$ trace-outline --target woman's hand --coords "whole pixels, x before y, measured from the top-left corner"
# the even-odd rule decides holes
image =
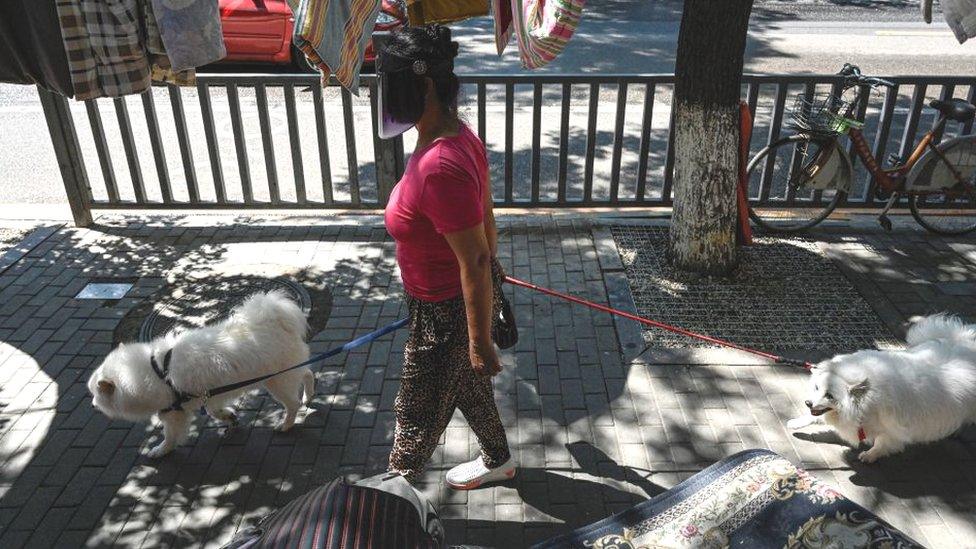
[[[494,376],[501,372],[501,366],[493,343],[490,339],[486,342],[471,338],[469,345],[469,354],[472,368],[478,374],[484,376]]]

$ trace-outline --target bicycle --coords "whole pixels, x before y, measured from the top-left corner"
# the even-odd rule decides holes
[[[857,87],[852,101],[844,101],[843,94],[798,94],[791,110],[791,126],[795,133],[774,141],[754,156],[746,168],[750,179],[761,165],[760,190],[765,199],[774,190],[785,195],[784,206],[799,206],[786,210],[749,206],[749,217],[760,227],[773,232],[795,232],[813,227],[825,219],[849,193],[853,179],[853,166],[847,150],[840,144],[840,135],[847,135],[852,142],[854,150],[876,181],[875,195],[887,201],[878,219],[884,230],[891,230],[891,222],[887,214],[902,196],[907,196],[910,213],[920,225],[931,232],[944,235],[960,235],[976,230],[976,135],[969,134],[935,144],[949,120],[965,123],[974,119],[976,106],[962,99],[934,100],[928,104],[940,113],[939,119],[921,140],[908,158],[903,160],[892,155],[893,165],[884,169],[880,166],[862,132],[863,118],[852,118],[875,88],[896,86],[891,81],[864,76],[856,65],[846,64],[839,74],[844,77],[843,92]],[[785,182],[775,178],[786,174]],[[788,161],[780,164],[781,156]]]

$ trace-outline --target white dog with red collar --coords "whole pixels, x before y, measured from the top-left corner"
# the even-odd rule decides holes
[[[957,318],[940,314],[915,320],[906,337],[907,348],[903,350],[865,350],[837,356],[817,364],[811,369],[810,390],[806,398],[807,414],[789,421],[787,427],[796,430],[821,421],[833,427],[842,439],[856,447],[864,440],[872,446],[859,454],[859,460],[869,463],[902,450],[909,444],[936,441],[954,433],[967,424],[976,422],[976,325],[966,325]]]

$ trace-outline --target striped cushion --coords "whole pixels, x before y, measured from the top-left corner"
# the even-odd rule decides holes
[[[277,513],[262,520],[260,524],[226,547],[237,549],[274,548],[287,549],[358,549],[396,547],[401,548],[425,548],[438,546],[424,529],[416,507],[405,499],[381,490],[349,484],[342,479],[338,479],[295,499]]]

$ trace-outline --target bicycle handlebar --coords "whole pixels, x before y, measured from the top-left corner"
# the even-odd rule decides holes
[[[845,77],[845,86],[850,87],[856,85],[865,85],[873,87],[877,87],[882,86],[891,88],[895,86],[894,82],[875,77],[864,76],[858,66],[846,63],[838,74]]]

